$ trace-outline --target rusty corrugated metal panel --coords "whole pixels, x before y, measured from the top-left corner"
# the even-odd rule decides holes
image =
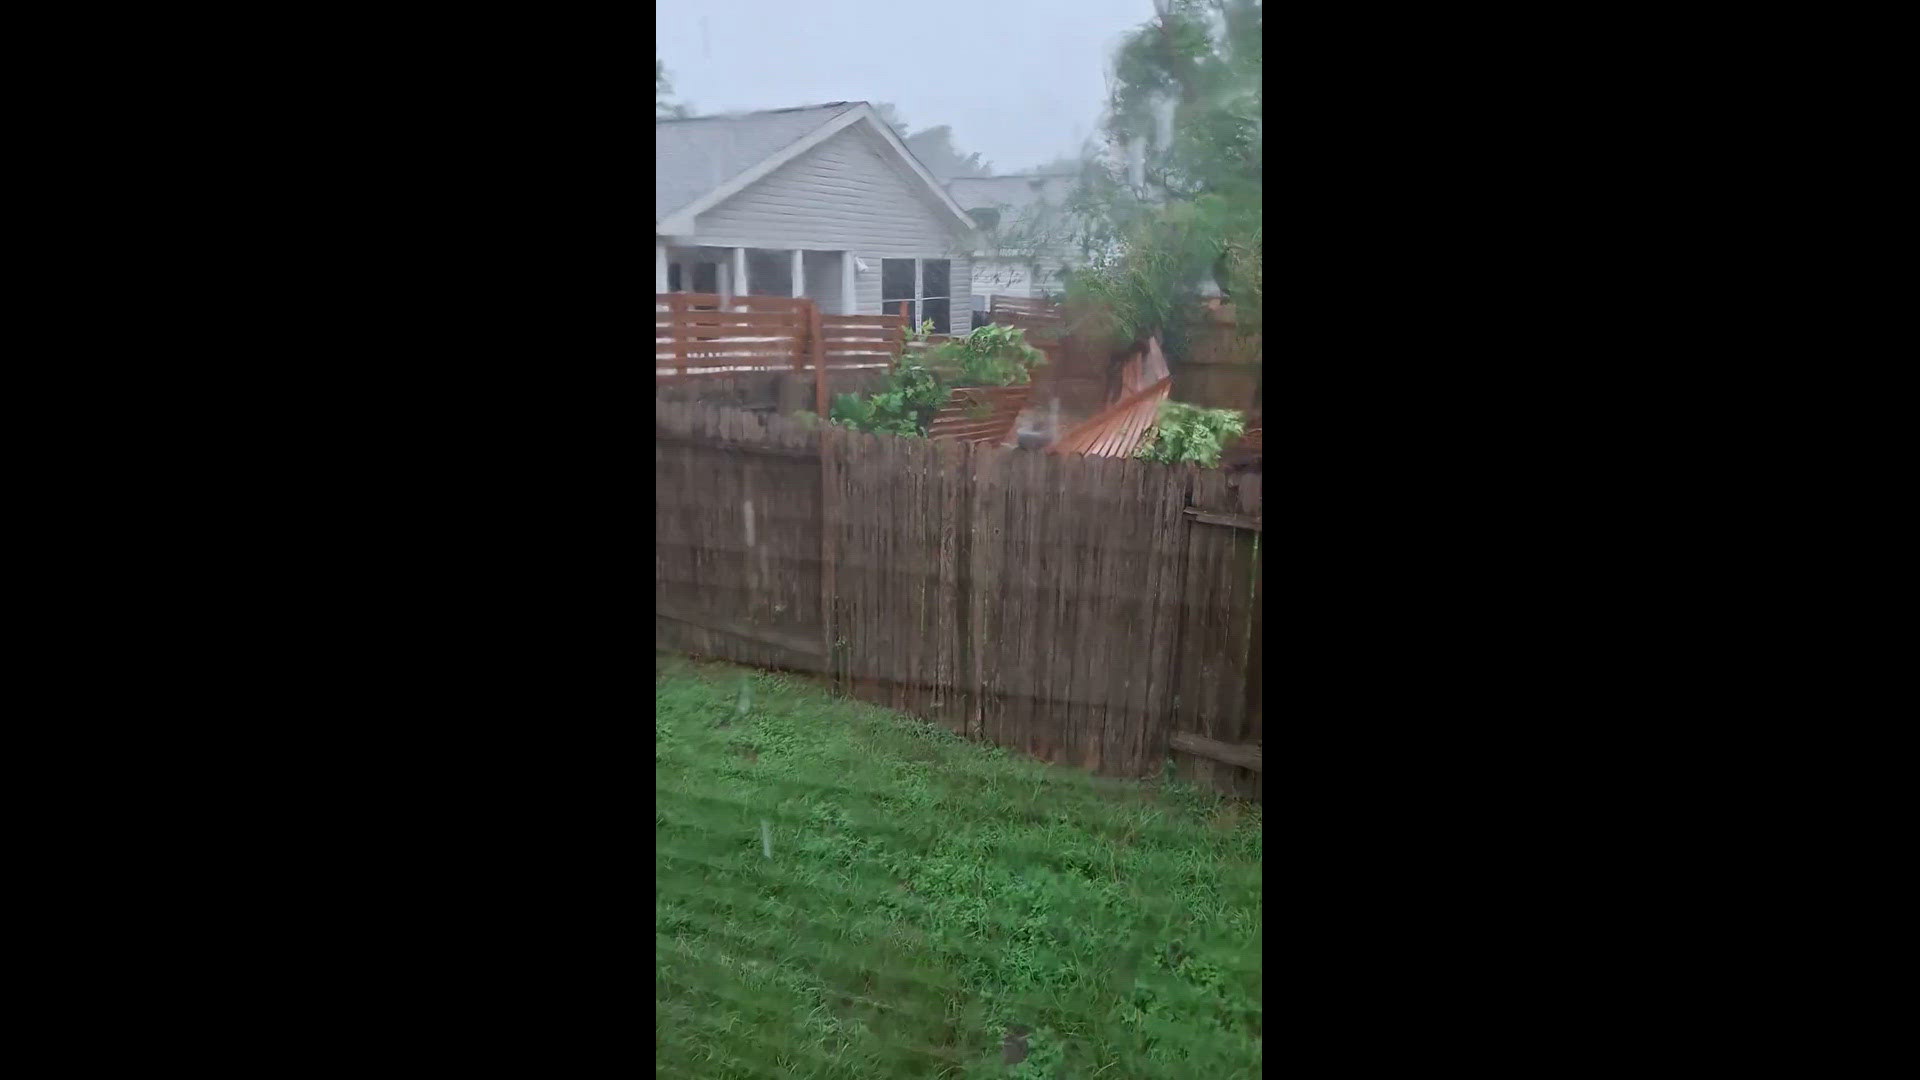
[[[1155,423],[1159,406],[1171,394],[1171,377],[1164,378],[1126,397],[1068,432],[1047,450],[1052,453],[1075,453],[1107,457],[1126,457],[1131,455]]]
[[[1122,366],[1119,392],[1115,400],[1127,397],[1168,377],[1170,372],[1159,345],[1157,337],[1149,339],[1146,349],[1130,357]]]
[[[1026,408],[1032,393],[1031,385],[1003,387],[958,387],[953,390],[948,401],[929,422],[928,439],[996,443],[1007,440],[1020,413]]]

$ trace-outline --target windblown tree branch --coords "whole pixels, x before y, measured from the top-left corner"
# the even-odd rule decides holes
[[[1072,201],[1077,214],[1091,226],[1082,243],[1095,260],[1090,272],[1076,276],[1074,293],[1109,314],[1123,339],[1160,333],[1170,358],[1179,358],[1210,283],[1234,302],[1243,332],[1257,332],[1261,320],[1262,156],[1261,127],[1262,6],[1259,0],[1156,0],[1157,18],[1127,37],[1115,54],[1105,128],[1112,155],[1090,160]]]
[[[656,58],[656,119],[679,119],[693,115],[690,105],[672,103],[668,100],[673,91],[671,81],[662,61]]]

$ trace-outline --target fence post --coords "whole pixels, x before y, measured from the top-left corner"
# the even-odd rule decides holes
[[[678,374],[684,376],[688,373],[686,340],[683,319],[687,310],[685,295],[680,293],[669,294],[669,318],[670,332],[674,345]]]
[[[817,303],[808,300],[806,312],[811,359],[814,367],[815,391],[815,410],[820,422],[824,424],[828,416],[827,388],[822,320]]]
[[[838,691],[840,684],[837,667],[834,607],[836,598],[836,588],[834,531],[837,517],[835,492],[836,482],[832,459],[838,441],[823,416],[819,427],[820,483],[819,513],[821,525],[820,557],[822,645],[825,650],[825,672],[830,690]]]
[[[807,312],[811,302],[803,298],[796,298],[792,313],[799,327],[796,337],[792,362],[792,371],[797,374],[803,372],[810,345],[808,339],[809,323]]]
[[[1248,659],[1246,667],[1247,683],[1243,706],[1245,713],[1241,730],[1243,743],[1249,735],[1258,743],[1262,738],[1262,673],[1261,652],[1263,579],[1264,575],[1264,553],[1256,535],[1254,545],[1255,579],[1251,612],[1251,628]]]
[[[898,310],[900,325],[903,331],[901,337],[895,340],[892,352],[895,354],[895,365],[904,358],[906,347],[906,338],[913,328],[909,323],[908,306],[908,301],[901,301]]]

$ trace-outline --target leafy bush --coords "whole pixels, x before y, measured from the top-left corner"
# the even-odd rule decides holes
[[[1031,368],[1045,363],[1045,355],[1026,343],[1023,330],[1010,326],[995,324],[974,329],[965,337],[936,349],[936,359],[944,364],[959,366],[958,385],[992,385],[1003,386],[1029,382]]]
[[[1155,429],[1151,435],[1135,452],[1135,457],[1162,463],[1193,463],[1208,467],[1218,466],[1228,436],[1244,434],[1244,419],[1240,411],[1229,409],[1209,409],[1167,400],[1161,404]]]
[[[931,417],[946,400],[948,391],[931,369],[918,359],[908,355],[890,375],[886,388],[864,398],[854,392],[835,395],[829,418],[835,423],[863,431],[904,435],[924,435]]]
[[[1022,331],[1011,326],[981,327],[964,338],[941,346],[932,353],[936,363],[957,369],[957,374],[949,379],[918,354],[907,352],[883,389],[865,397],[854,393],[836,394],[830,414],[831,422],[866,432],[924,436],[932,416],[947,402],[953,386],[1006,385],[1028,382],[1030,367],[1044,362],[1044,354],[1026,344]],[[909,341],[924,336],[933,329],[930,321],[918,331],[904,331]]]

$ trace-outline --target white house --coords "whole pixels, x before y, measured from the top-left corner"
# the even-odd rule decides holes
[[[947,183],[948,194],[981,225],[983,245],[974,255],[971,287],[976,307],[986,308],[986,298],[995,295],[1029,298],[1057,295],[1065,291],[1061,271],[1073,263],[1074,252],[1063,235],[1072,224],[1062,208],[1077,179],[1069,175],[1013,175],[996,177],[954,178]],[[1017,247],[995,247],[995,239],[1013,237]]]
[[[973,222],[866,102],[840,102],[742,115],[656,121],[656,291],[809,297],[831,314],[880,314],[906,302],[915,321],[931,319],[940,333],[967,332],[971,305],[971,254],[977,242]]]

